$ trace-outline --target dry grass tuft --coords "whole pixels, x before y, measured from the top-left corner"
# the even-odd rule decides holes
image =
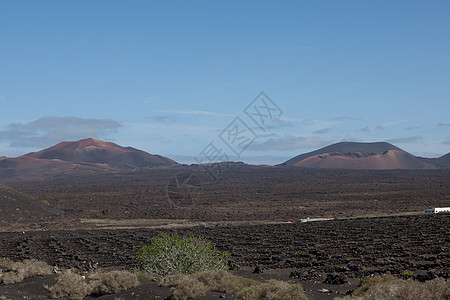
[[[407,300],[415,299],[428,300],[433,300],[450,299],[450,281],[441,278],[437,278],[423,283],[409,279],[410,280],[402,280],[398,279],[392,280],[392,278],[388,280],[382,280],[375,283],[373,281],[368,288],[361,290],[364,286],[357,290],[355,292],[352,296],[348,296],[340,299],[347,299],[345,300],[353,299],[362,300],[377,299],[382,300],[386,299]]]
[[[112,271],[100,275],[99,280],[93,282],[92,285],[93,289],[93,293],[100,294],[111,294],[127,290],[135,287],[139,285],[138,279],[136,275],[130,272],[126,271]]]
[[[251,286],[245,288],[238,292],[238,299],[251,300],[265,299],[270,300],[288,300],[292,299],[301,300],[307,300],[308,298],[304,295],[302,286],[299,284],[290,284],[286,282],[276,280],[272,280],[265,283],[258,283]]]
[[[197,273],[193,275],[197,280],[201,282],[205,285],[212,291],[219,292],[227,293],[232,293],[236,292],[236,283],[232,280],[237,276],[233,276],[230,272],[223,270],[218,271],[209,271]]]
[[[85,280],[81,275],[74,273],[69,270],[62,273],[58,275],[56,284],[49,288],[50,294],[52,298],[70,297],[70,299],[82,299],[88,295],[92,293],[92,288]]]
[[[98,279],[92,280],[90,284],[80,275],[68,270],[58,275],[56,284],[48,289],[52,298],[69,297],[72,299],[82,299],[87,296],[93,294],[99,295],[112,294],[127,290],[135,287],[139,285],[139,282],[136,275],[127,271],[113,271],[102,273],[97,272],[93,277]]]
[[[7,268],[5,270],[1,270],[0,275],[0,283],[9,284],[20,282],[27,278],[39,275],[51,274],[53,272],[53,268],[43,261],[39,261],[35,259],[25,260],[22,262],[15,262],[9,259],[1,259],[0,264],[1,265]]]
[[[394,276],[390,275],[385,275],[383,276],[379,276],[369,277],[364,284],[359,288],[354,291],[352,295],[357,296],[361,296],[365,294],[369,289],[373,288],[373,287],[385,282],[394,282],[400,280],[400,279]]]
[[[271,281],[264,283],[243,277],[233,275],[226,271],[210,271],[197,273],[192,275],[174,274],[164,277],[159,281],[161,285],[172,287],[172,294],[175,299],[187,299],[201,296],[210,291],[225,293],[238,294],[238,299],[253,300],[265,299],[270,300],[297,299],[302,300],[308,298],[304,295],[302,286],[299,284],[291,284],[281,281]]]
[[[160,285],[166,286],[170,286],[172,291],[172,295],[174,299],[180,300],[184,300],[198,297],[204,295],[209,289],[207,286],[192,275],[178,274],[171,274],[160,279],[159,281]]]

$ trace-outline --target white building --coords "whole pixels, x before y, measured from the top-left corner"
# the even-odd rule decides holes
[[[426,214],[445,213],[450,213],[450,207],[443,207],[441,208],[437,208],[427,209],[422,212]]]

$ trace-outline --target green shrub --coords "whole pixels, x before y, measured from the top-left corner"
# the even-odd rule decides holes
[[[99,280],[93,282],[92,285],[93,289],[93,293],[100,294],[111,294],[131,289],[139,285],[138,279],[136,275],[130,272],[126,271],[112,271],[105,273],[100,276]]]
[[[220,252],[206,240],[202,238],[192,237],[181,237],[177,235],[161,234],[151,240],[150,245],[145,246],[136,253],[135,261],[138,266],[138,270],[145,271],[157,277],[161,277],[176,272],[184,274],[192,274],[203,271],[217,270],[226,269],[228,260],[229,254]]]

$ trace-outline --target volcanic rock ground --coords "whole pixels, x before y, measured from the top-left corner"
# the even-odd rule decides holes
[[[450,273],[450,215],[424,215],[416,212],[433,207],[450,206],[450,170],[391,170],[387,171],[315,170],[287,167],[246,166],[242,164],[231,164],[213,179],[205,175],[201,166],[181,166],[128,173],[109,174],[92,177],[66,177],[46,182],[16,182],[12,186],[20,191],[34,196],[37,201],[46,200],[56,208],[64,211],[64,215],[43,219],[31,219],[26,222],[0,222],[0,255],[14,259],[37,258],[62,268],[72,267],[89,271],[97,262],[101,268],[118,267],[132,268],[135,252],[159,232],[176,232],[183,235],[205,236],[220,249],[231,253],[231,265],[240,267],[241,274],[301,282],[312,299],[331,299],[336,293],[317,293],[318,288],[325,287],[341,294],[355,288],[361,278],[381,274],[390,274],[424,280],[437,276],[448,278]],[[335,220],[300,223],[286,223],[308,217],[340,218]],[[262,270],[262,274],[251,274],[256,265]],[[129,292],[124,298],[134,299]],[[219,295],[210,295],[210,299],[217,299]],[[2,285],[0,291],[9,294]],[[378,216],[360,218],[356,216]]]
[[[422,211],[427,208],[450,206],[450,170],[327,170],[286,167],[249,166],[241,164],[230,164],[213,178],[204,174],[204,169],[199,166],[183,166],[153,169],[131,173],[110,174],[80,177],[64,177],[57,180],[43,182],[17,182],[10,185],[21,191],[32,195],[38,200],[46,200],[56,208],[66,211],[66,217],[87,218],[110,218],[121,219],[128,218],[185,219],[209,221],[232,220],[236,221],[265,220],[275,220],[294,221],[299,218],[314,217],[344,217],[387,214],[416,211]],[[175,177],[178,181],[180,188],[175,185]],[[181,184],[187,180],[186,186]]]
[[[313,284],[326,284],[341,293],[353,288],[358,280],[368,276],[387,274],[426,280],[438,277],[450,278],[450,258],[448,254],[450,250],[450,215],[413,215],[408,216],[369,218],[359,218],[301,223],[257,225],[225,226],[198,226],[186,228],[165,229],[164,231],[184,235],[204,236],[215,243],[219,249],[231,253],[231,266],[241,268],[245,271],[259,266],[263,273],[272,270],[295,282],[303,282]],[[29,258],[37,258],[62,268],[74,267],[83,270],[91,270],[98,262],[100,267],[133,267],[133,257],[138,249],[163,230],[158,229],[108,230],[34,231],[22,233],[0,233],[0,252],[5,256],[18,260]]]

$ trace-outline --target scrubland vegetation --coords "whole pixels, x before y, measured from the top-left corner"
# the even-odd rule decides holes
[[[6,269],[2,269],[0,273],[0,283],[7,284],[11,284],[23,281],[26,278],[32,277],[38,275],[44,275],[53,273],[53,268],[44,262],[33,259],[29,260],[25,260],[21,262],[15,262],[9,259],[0,259],[0,265]]]
[[[46,287],[51,298],[69,297],[71,299],[82,299],[89,295],[96,295],[113,294],[131,289],[140,285],[139,280],[154,280],[161,286],[170,287],[173,298],[179,300],[194,299],[210,292],[215,292],[232,295],[237,299],[253,300],[262,299],[272,300],[295,299],[304,300],[308,299],[304,292],[301,284],[291,284],[284,281],[272,280],[262,282],[232,274],[227,268],[229,255],[218,250],[206,239],[193,237],[183,237],[176,235],[160,234],[151,240],[149,244],[138,251],[135,257],[137,268],[131,272],[122,270],[104,271],[98,270],[82,275],[72,270],[65,270],[57,275],[55,284]],[[405,280],[389,275],[366,277],[362,286],[355,290],[352,294],[339,299],[345,300],[392,299],[400,300],[415,299],[431,300],[450,299],[450,282],[443,278],[437,278],[422,283],[413,279]],[[55,271],[53,267],[44,262],[33,259],[20,262],[15,262],[9,259],[0,259],[0,284],[12,284],[20,282],[26,278],[51,274]],[[1,295],[0,299],[7,299]]]
[[[409,279],[409,280],[400,279],[389,275],[383,276],[376,276],[368,279],[365,284],[356,290],[349,296],[342,298],[338,298],[341,300],[369,300],[373,299],[382,300],[389,300],[393,299],[398,300],[413,300],[417,299],[426,300],[446,300],[450,299],[450,281],[442,278],[437,278],[425,282],[421,282]]]
[[[88,295],[94,295],[113,294],[130,289],[139,285],[139,282],[136,275],[127,271],[111,271],[99,275],[98,279],[94,279],[89,282],[82,276],[69,270],[58,275],[55,285],[48,287],[48,289],[52,298],[57,298],[69,296],[72,299],[82,299]]]

